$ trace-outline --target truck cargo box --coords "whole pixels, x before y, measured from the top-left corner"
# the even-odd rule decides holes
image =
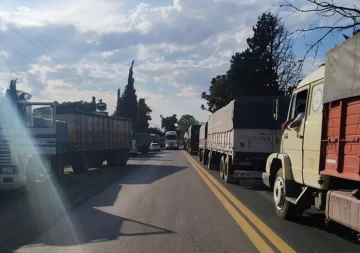
[[[81,112],[75,113],[69,113],[57,114],[57,120],[66,122],[68,131],[67,138],[67,148],[69,152],[76,151],[93,151],[100,150],[123,149],[131,149],[131,120],[94,114]]]
[[[231,101],[228,105],[220,109],[210,116],[208,122],[208,134],[221,133],[236,129],[269,129],[276,130],[280,129],[283,122],[286,118],[289,102],[289,98],[283,98],[279,99],[280,104],[279,107],[279,114],[281,117],[278,121],[274,121],[272,116],[274,100],[279,97],[265,96],[238,96],[235,100]]]
[[[356,181],[360,181],[360,34],[358,34],[328,52],[326,59],[324,92],[323,97],[324,108],[323,119],[324,125],[322,137],[323,149],[325,153],[325,160],[322,162],[323,168],[322,174]]]

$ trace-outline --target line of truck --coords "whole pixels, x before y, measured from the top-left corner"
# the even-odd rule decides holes
[[[98,168],[106,161],[108,166],[115,167],[126,165],[131,153],[136,152],[149,153],[150,135],[146,133],[136,133],[132,131],[132,122],[128,119],[108,116],[101,113],[85,113],[78,110],[70,111],[60,110],[57,102],[46,102],[12,101],[3,96],[0,100],[0,115],[2,119],[0,130],[0,190],[9,189],[34,188],[36,181],[54,179],[60,182],[63,181],[65,175],[64,170],[65,166],[71,166],[74,173],[85,173],[91,168]]]
[[[291,219],[302,214],[312,206],[325,212],[325,223],[333,221],[354,230],[360,239],[360,49],[360,33],[327,52],[325,63],[298,83],[290,97],[238,97],[227,105],[210,116],[207,122],[201,125],[199,135],[195,140],[188,138],[187,146],[188,152],[197,153],[201,162],[211,170],[216,169],[220,170],[220,177],[227,182],[238,180],[259,180],[273,190],[274,210],[281,219]],[[300,105],[304,106],[303,116],[300,126],[281,130],[281,124],[288,120],[294,120],[298,113],[296,109]],[[191,133],[193,126],[188,129],[187,138]]]

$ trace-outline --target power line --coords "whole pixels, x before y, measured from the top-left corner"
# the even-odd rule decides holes
[[[31,44],[37,49],[43,53],[56,63],[59,65],[60,65],[65,68],[67,67],[65,66],[58,61],[56,60],[52,57],[46,52],[40,48],[34,43],[24,35],[8,24],[2,19],[1,18],[2,23],[6,24],[5,25],[16,33]],[[79,79],[86,84],[90,85],[100,90],[102,90],[103,89],[99,86],[94,84],[88,83],[76,73],[74,75]],[[4,43],[2,43],[13,50],[31,61],[35,62],[34,60],[28,57],[22,53],[12,48]],[[35,39],[48,48],[50,48],[47,46],[39,40],[34,37]],[[59,77],[58,77],[60,79],[64,79]]]

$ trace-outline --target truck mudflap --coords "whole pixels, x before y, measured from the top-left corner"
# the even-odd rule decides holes
[[[234,170],[233,181],[235,181],[239,183],[240,185],[245,186],[252,186],[263,185],[262,171],[250,171],[238,170]]]
[[[325,213],[327,220],[332,220],[356,231],[360,233],[360,199],[354,196],[351,191],[332,190],[327,192],[326,207]]]

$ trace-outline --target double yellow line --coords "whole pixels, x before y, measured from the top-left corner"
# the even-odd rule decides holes
[[[254,228],[250,224],[244,217],[245,216],[267,239],[281,252],[288,253],[297,252],[293,249],[274,232],[264,223],[252,212],[237,198],[222,185],[209,173],[201,167],[194,158],[184,151],[182,151],[185,156],[197,173],[198,173],[225,208],[258,250],[259,252],[263,252],[270,253],[275,251],[272,248]]]

